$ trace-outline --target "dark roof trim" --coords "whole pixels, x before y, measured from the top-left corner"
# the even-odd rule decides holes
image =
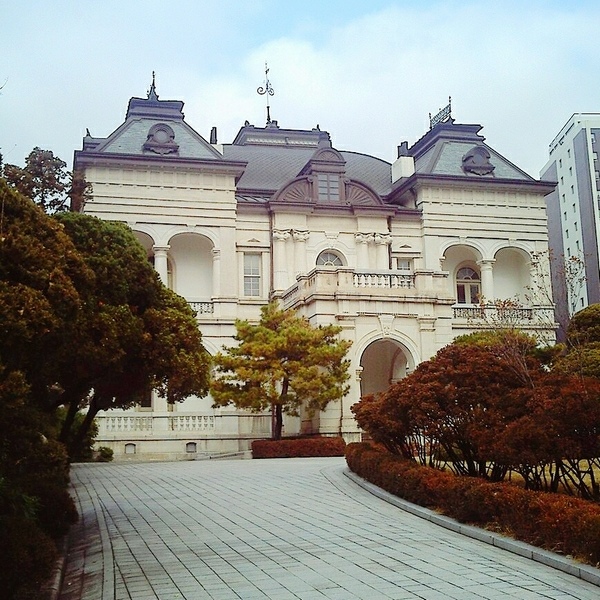
[[[84,151],[74,151],[74,168],[105,165],[110,166],[121,165],[126,166],[143,165],[166,168],[178,167],[199,168],[223,172],[228,172],[235,175],[237,180],[242,175],[248,162],[236,161],[174,157],[170,157],[166,160],[161,156],[145,156],[115,153],[104,153]]]
[[[401,195],[411,188],[425,185],[438,186],[443,186],[448,185],[455,188],[462,187],[471,187],[493,189],[510,189],[516,191],[539,193],[545,195],[552,192],[555,185],[547,181],[513,179],[491,178],[482,178],[466,177],[450,175],[428,175],[416,173],[405,179],[400,180],[396,183],[391,193],[387,196],[386,200],[390,200],[394,197]]]

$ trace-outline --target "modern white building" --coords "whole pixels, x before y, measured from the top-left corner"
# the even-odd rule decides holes
[[[557,308],[557,316],[563,329],[572,314],[591,304],[600,302],[599,234],[600,230],[600,163],[598,159],[600,144],[600,113],[575,113],[568,121],[549,146],[550,159],[542,171],[542,179],[555,182],[557,188],[547,197],[548,207],[549,241],[554,259],[552,263],[554,292]],[[585,267],[583,271],[568,267],[569,263],[576,266],[580,264]],[[566,273],[563,265],[566,259],[567,265]]]
[[[265,128],[246,123],[230,144],[218,144],[215,128],[207,141],[184,120],[182,101],[159,101],[153,84],[147,98],[131,98],[125,122],[105,138],[84,137],[82,150],[75,153],[75,168],[81,168],[93,186],[93,198],[85,207],[86,213],[130,224],[164,282],[194,306],[207,351],[213,354],[233,342],[236,318],[258,320],[261,306],[273,298],[305,315],[314,325],[331,323],[342,326],[341,336],[351,341],[351,389],[347,396],[318,415],[285,419],[284,435],[314,432],[360,440],[360,432],[349,408],[363,395],[384,390],[457,336],[485,326],[482,313],[494,320],[494,307],[482,310],[481,303],[495,299],[515,299],[520,303],[511,315],[525,329],[553,334],[552,307],[527,291],[544,284],[548,274],[545,196],[554,186],[535,180],[485,144],[480,125],[459,125],[449,118],[437,124],[412,146],[402,142],[393,163],[358,152],[336,150],[329,134],[319,129],[285,129],[269,119]],[[99,415],[99,444],[113,447],[116,458],[180,458],[247,450],[252,439],[270,436],[270,414],[258,415],[230,408],[213,408],[209,398],[192,398],[172,407],[157,397],[134,409]]]

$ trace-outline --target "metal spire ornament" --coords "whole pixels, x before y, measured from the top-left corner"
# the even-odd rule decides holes
[[[269,96],[273,96],[275,92],[268,78],[269,69],[266,61],[265,63],[265,81],[264,86],[257,87],[257,94],[266,96],[267,120],[267,125],[271,124],[270,107],[269,100]]]

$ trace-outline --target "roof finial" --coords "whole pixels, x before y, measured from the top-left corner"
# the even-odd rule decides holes
[[[430,130],[440,123],[444,122],[451,119],[451,95],[448,99],[448,104],[446,107],[439,109],[438,113],[432,117],[431,113],[429,113],[430,126]]]
[[[156,92],[155,85],[155,71],[152,71],[152,83],[149,91],[147,96],[148,100],[154,101],[158,101],[158,96]]]
[[[265,82],[264,87],[262,86],[257,88],[257,93],[260,95],[266,95],[267,121],[266,120],[267,125],[271,125],[270,107],[269,100],[269,96],[273,96],[275,92],[270,83],[268,76],[269,69],[266,60],[265,62]]]

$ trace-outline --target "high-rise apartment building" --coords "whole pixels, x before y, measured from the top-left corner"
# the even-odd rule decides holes
[[[600,230],[600,164],[598,160],[598,153],[600,146],[600,113],[576,113],[571,117],[551,143],[549,149],[550,159],[542,171],[540,178],[557,182],[555,191],[547,196],[549,244],[553,256],[552,265],[553,286],[558,319],[564,329],[570,315],[591,304],[600,302],[600,280],[598,235]]]

